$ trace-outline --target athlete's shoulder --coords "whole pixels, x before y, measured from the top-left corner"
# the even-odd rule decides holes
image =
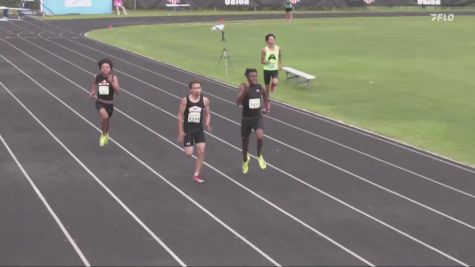
[[[245,91],[249,89],[250,85],[250,84],[245,82],[240,84],[240,89],[244,90]]]

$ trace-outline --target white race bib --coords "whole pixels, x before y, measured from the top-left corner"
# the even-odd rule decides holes
[[[100,84],[99,83],[98,88],[99,95],[109,95],[109,84]]]
[[[259,109],[261,105],[261,99],[259,98],[253,98],[249,99],[249,108],[252,109]]]
[[[272,69],[276,69],[276,65],[277,67],[276,63],[269,63],[269,68]]]
[[[201,113],[199,112],[190,112],[188,115],[188,122],[191,123],[200,123],[201,115]]]

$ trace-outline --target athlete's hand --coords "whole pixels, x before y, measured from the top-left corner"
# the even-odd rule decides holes
[[[94,91],[90,91],[90,96],[93,97],[97,97],[96,92]]]
[[[113,83],[113,74],[110,74],[107,78],[107,82],[109,83]]]
[[[212,128],[211,125],[207,124],[206,126],[206,130],[209,132],[212,132]]]

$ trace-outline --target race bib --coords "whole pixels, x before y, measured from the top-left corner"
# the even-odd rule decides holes
[[[261,99],[259,98],[251,98],[253,99],[249,99],[249,108],[252,109],[259,109],[261,105]]]
[[[269,68],[272,69],[276,69],[276,65],[277,67],[276,63],[269,63]]]
[[[188,115],[188,122],[191,123],[200,123],[201,115],[201,113],[199,112],[190,112]]]
[[[100,84],[99,83],[98,88],[99,95],[109,95],[109,84]]]

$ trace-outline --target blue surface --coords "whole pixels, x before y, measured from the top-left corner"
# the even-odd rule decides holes
[[[54,15],[77,14],[104,14],[112,12],[112,0],[44,0],[44,11],[49,15]]]

